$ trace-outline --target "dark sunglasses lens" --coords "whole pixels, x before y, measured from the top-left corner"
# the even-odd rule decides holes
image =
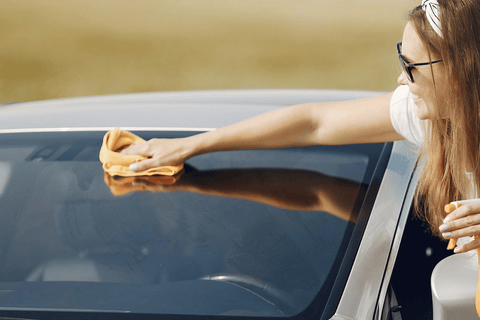
[[[403,71],[406,75],[409,81],[411,81],[411,76],[409,71],[405,64],[405,63],[401,56],[399,56],[399,60]]]
[[[411,68],[410,68],[405,65],[405,61],[401,58],[403,57],[399,57],[399,58],[402,68],[406,75],[408,80],[411,82],[413,82],[413,77],[411,72]]]
[[[400,62],[402,69],[405,73],[407,77],[407,79],[411,82],[413,82],[413,77],[411,73],[411,68],[407,67],[405,63],[406,63],[404,59],[403,58],[401,51],[402,51],[402,43],[400,42],[398,43],[397,44],[397,50],[399,57]]]
[[[406,71],[407,79],[411,82],[413,83],[413,77],[411,72],[411,68],[405,68],[407,69]]]

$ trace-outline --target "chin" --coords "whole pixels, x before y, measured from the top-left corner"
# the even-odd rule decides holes
[[[417,115],[418,119],[423,120],[437,120],[442,118],[437,115],[438,114],[431,114],[427,112],[418,112],[417,110]]]
[[[415,101],[415,105],[417,106],[416,113],[417,117],[422,120],[426,120],[428,117],[428,113],[426,109],[425,103],[423,101],[419,100],[420,101]]]
[[[417,111],[417,117],[421,120],[425,120],[430,119],[431,121],[432,117],[431,117],[427,114],[421,113]]]
[[[424,101],[422,100],[418,100],[420,101],[416,101],[415,103],[417,107],[416,113],[417,117],[421,120],[434,120],[439,118],[437,114],[433,114],[430,112],[429,111]]]

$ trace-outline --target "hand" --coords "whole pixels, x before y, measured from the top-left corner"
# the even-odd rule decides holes
[[[480,203],[473,203],[471,204],[466,204],[455,210],[446,217],[443,224],[440,227],[440,231],[442,232],[442,236],[447,239],[464,237],[469,236],[475,236],[475,240],[461,246],[457,246],[454,250],[455,253],[460,253],[470,251],[470,250],[480,248]]]
[[[152,139],[143,143],[139,143],[133,144],[121,151],[120,154],[127,155],[144,155],[150,158],[132,164],[129,169],[132,171],[138,171],[145,170],[149,168],[171,165],[175,165],[183,163],[190,157],[186,143],[185,138],[180,138],[176,139]]]

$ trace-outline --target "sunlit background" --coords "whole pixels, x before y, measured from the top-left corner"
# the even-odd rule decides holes
[[[421,1],[406,0],[39,0],[0,0],[0,103],[95,95],[140,92],[217,89],[297,88],[322,88],[376,90],[393,90],[396,86],[396,79],[400,70],[395,45],[401,38],[406,19],[406,12]]]

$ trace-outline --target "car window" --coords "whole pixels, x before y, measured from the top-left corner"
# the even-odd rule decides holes
[[[320,314],[328,299],[360,213],[369,215],[362,207],[376,167],[384,149],[382,144],[220,152],[198,156],[188,160],[182,173],[173,177],[128,178],[111,177],[104,173],[98,155],[104,132],[21,133],[0,135],[0,292],[0,310],[14,310],[151,314],[265,316],[273,317],[300,316],[305,313]],[[154,137],[183,137],[196,132],[145,132],[134,132],[146,139]]]

